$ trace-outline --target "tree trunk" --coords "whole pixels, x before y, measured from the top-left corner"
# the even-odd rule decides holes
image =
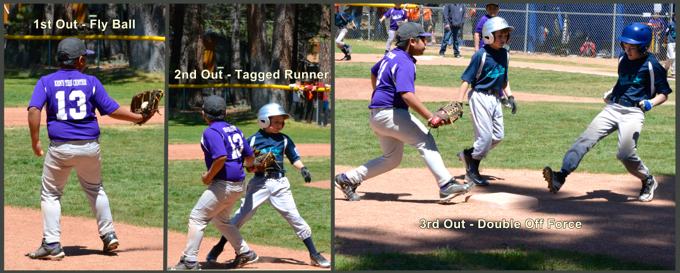
[[[183,72],[191,72],[196,71],[196,79],[182,80],[186,83],[195,84],[201,84],[202,82],[200,75],[203,69],[203,60],[204,50],[203,46],[204,22],[203,13],[204,9],[204,5],[200,4],[189,4],[185,6],[184,29],[182,39],[182,44],[180,52],[180,70]],[[186,99],[189,106],[201,106],[203,102],[202,93],[202,89],[186,89]]]
[[[110,61],[113,60],[127,61],[129,57],[125,54],[125,46],[126,42],[117,40],[101,40],[102,49],[102,53],[103,57]],[[119,4],[104,4],[104,19],[107,22],[111,22],[115,19],[125,20],[123,18],[119,18]],[[112,27],[107,27],[105,31],[104,30],[104,35],[116,35]]]
[[[230,83],[235,84],[240,83],[236,76],[235,70],[242,70],[241,63],[240,36],[240,31],[241,27],[240,22],[240,17],[242,6],[242,4],[233,4],[232,6],[233,8],[230,19],[232,27],[231,36],[231,57],[230,59],[231,63],[230,72],[232,76],[230,79]],[[233,102],[237,104],[248,98],[244,92],[248,92],[241,88],[231,88],[231,93],[233,97]]]
[[[130,30],[130,35],[141,36],[164,36],[164,4],[142,4],[136,3],[134,4],[129,4],[129,18],[135,22],[135,28]],[[130,46],[129,48],[130,56],[130,66],[145,71],[160,71],[164,71],[164,44],[151,41],[129,41]]]
[[[269,47],[267,43],[267,35],[266,31],[267,27],[266,18],[266,10],[264,4],[247,4],[247,23],[249,48],[250,64],[249,72],[270,72],[269,53]],[[266,89],[251,89],[251,108],[256,111],[264,105],[269,103],[270,91]],[[259,84],[264,84],[264,82],[252,82]]]
[[[333,47],[333,38],[331,32],[331,4],[323,4],[322,9],[321,24],[319,44],[319,72],[331,72],[332,67],[331,60],[333,53],[332,49]],[[332,124],[332,114],[330,109],[332,109],[331,102],[334,102],[332,93],[328,91],[327,95],[329,99],[328,102],[328,109],[323,110],[323,118],[321,123],[325,126],[327,124]],[[330,78],[325,77],[319,81],[327,85],[331,83]]]
[[[295,11],[298,5],[292,4],[277,4],[275,8],[275,12],[273,33],[272,44],[271,71],[281,73],[279,79],[272,79],[268,80],[268,84],[274,84],[285,85],[289,84],[289,80],[284,77],[285,72],[292,69],[293,56],[292,55],[293,41],[294,25]],[[287,101],[289,100],[287,95],[289,95],[287,90],[273,89],[272,91],[271,102],[277,103],[285,108],[289,108]]]

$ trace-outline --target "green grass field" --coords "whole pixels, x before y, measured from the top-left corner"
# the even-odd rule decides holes
[[[489,168],[528,169],[539,170],[546,166],[560,167],[565,152],[603,108],[605,104],[591,104],[540,102],[523,102],[519,101],[517,114],[512,115],[509,108],[504,110],[505,140],[479,165],[482,169]],[[382,154],[378,140],[374,135],[367,121],[369,113],[366,101],[337,100],[336,105],[336,132],[335,139],[336,165],[358,166]],[[675,175],[675,106],[662,105],[651,110],[647,116],[639,139],[637,152],[654,175]],[[455,128],[445,126],[432,131],[446,166],[462,166],[456,156],[458,152],[473,145],[474,136],[469,113],[465,113],[463,118],[455,123]],[[629,173],[616,157],[618,146],[618,135],[614,133],[601,141],[584,157],[577,171],[581,172],[623,174]],[[406,147],[400,168],[415,167],[425,167],[420,154],[413,147]],[[429,109],[435,109],[446,102],[423,103]],[[468,112],[469,108],[466,101],[464,109]],[[415,114],[425,124],[426,122],[419,115]]]
[[[173,114],[169,119],[169,144],[194,144],[199,143],[202,135],[208,125],[201,114]],[[288,119],[284,128],[281,132],[287,135],[292,139],[294,143],[330,143],[331,138],[331,134],[330,126],[320,127],[316,125],[303,122],[297,122],[291,119]],[[241,112],[230,114],[225,117],[226,122],[234,125],[241,129],[246,138],[254,134],[260,129],[256,123],[257,113],[250,111],[248,112]]]
[[[559,250],[548,250],[528,251],[520,249],[513,249],[479,252],[461,251],[450,249],[441,249],[425,254],[409,254],[394,252],[368,252],[361,256],[335,255],[335,270],[381,270],[385,269],[396,270],[670,270],[667,267],[619,260],[603,254],[585,254],[573,251]]]
[[[200,177],[207,168],[203,160],[169,161],[169,191],[168,226],[170,230],[186,233],[190,213],[196,203],[207,187],[201,183]],[[301,175],[288,161],[284,159],[284,166],[299,213],[311,227],[313,240],[318,251],[330,252],[330,227],[331,220],[330,207],[331,202],[330,190],[306,187]],[[304,245],[295,234],[288,223],[267,201],[257,211],[253,218],[242,227],[240,231],[247,242],[262,245],[276,246],[299,250],[306,250]],[[312,182],[330,179],[330,157],[305,157],[301,159],[312,175]],[[217,238],[221,236],[211,223],[205,231],[205,236]],[[238,201],[232,214],[240,207],[240,201]],[[246,181],[254,175],[248,174]]]
[[[129,105],[130,101],[134,94],[147,90],[156,89],[164,90],[164,74],[160,73],[149,74],[148,72],[138,71],[127,68],[103,70],[96,74],[96,66],[93,70],[91,67],[84,71],[84,74],[96,76],[101,81],[109,96],[113,99],[120,105]],[[56,72],[53,68],[50,72],[46,70],[29,72],[5,71],[4,94],[5,98],[4,107],[27,107],[30,101],[36,82],[43,76]],[[162,100],[160,105],[164,105],[164,100]]]
[[[524,68],[511,68],[508,75],[512,91],[536,94],[549,95],[601,98],[603,93],[613,87],[616,83],[616,77],[575,73],[565,73],[553,71]],[[453,95],[449,99],[454,100],[457,95],[461,82],[460,78],[466,67],[445,65],[422,65],[417,67],[417,76],[416,85],[436,87],[444,87],[451,88]],[[335,72],[337,78],[355,78],[370,79],[370,69],[375,64],[367,63],[338,63]],[[675,91],[669,95],[669,101],[675,101]],[[671,84],[671,89],[675,90],[674,80]],[[548,80],[535,80],[537,79],[550,79]]]
[[[102,179],[109,201],[114,221],[140,226],[163,228],[163,204],[164,192],[163,166],[164,142],[157,140],[162,140],[164,135],[164,126],[160,124],[148,124],[141,127],[129,125],[102,125],[100,141],[102,160]],[[44,158],[35,156],[32,149],[28,126],[4,127],[4,156],[5,164],[4,197],[5,205],[40,209],[40,196],[41,180]],[[95,219],[89,204],[81,188],[74,170],[68,180],[61,203],[63,215],[79,216]],[[46,126],[41,126],[40,137],[43,151],[47,151],[50,142],[47,136]]]

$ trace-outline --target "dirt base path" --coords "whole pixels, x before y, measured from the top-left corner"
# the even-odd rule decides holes
[[[28,126],[27,113],[27,108],[4,108],[4,126]],[[96,112],[99,125],[106,124],[127,124],[131,125],[132,123],[126,121],[118,120],[112,118],[108,116],[100,116],[98,111]],[[164,123],[165,110],[164,107],[160,107],[159,109],[163,116],[155,114],[147,123]],[[46,125],[46,111],[42,111],[41,121],[41,125]],[[120,106],[123,107],[128,107],[126,106]]]
[[[26,254],[37,250],[40,245],[43,231],[42,216],[39,210],[26,209],[4,206],[4,254],[4,270],[163,270],[163,231],[159,228],[147,228],[118,223],[114,224],[117,236],[120,241],[120,247],[111,255],[107,255],[102,252],[103,245],[98,233],[95,220],[78,217],[61,216],[61,222],[62,230],[61,241],[66,257],[61,261],[31,260]]]
[[[345,78],[336,78],[335,99],[360,100],[370,100],[373,91],[369,79]],[[593,98],[563,96],[545,95],[517,92],[512,92],[517,101],[525,101],[534,102],[538,101],[559,102],[600,103],[604,105],[603,99]],[[454,88],[434,87],[424,86],[416,86],[418,97],[421,101],[425,102],[442,101],[455,100],[458,93],[458,89]],[[670,105],[675,105],[675,101],[667,101],[663,104]],[[467,95],[465,95],[464,101],[467,101]]]
[[[336,251],[340,254],[351,255],[360,255],[366,251],[384,250],[411,253],[420,253],[446,247],[462,250],[479,251],[522,247],[526,250],[549,249],[571,250],[586,253],[602,253],[626,260],[675,267],[675,177],[655,177],[659,183],[652,203],[636,202],[641,186],[640,180],[628,174],[620,175],[577,173],[570,175],[564,187],[556,194],[550,194],[539,170],[482,169],[480,174],[492,184],[487,187],[475,187],[468,195],[503,192],[532,196],[539,199],[538,207],[527,209],[500,210],[464,202],[464,197],[456,197],[453,204],[441,205],[436,203],[439,196],[433,176],[426,168],[396,169],[362,183],[357,192],[362,199],[358,202],[348,202],[340,190],[335,190]],[[521,228],[479,228],[478,219],[488,221],[516,221],[521,224]],[[547,221],[552,218],[558,221],[582,222],[582,229],[560,229],[547,227]],[[439,219],[439,229],[423,229],[421,219],[432,221]],[[457,179],[463,180],[464,168],[447,168]],[[527,223],[534,219],[544,220],[542,228],[528,228]],[[465,228],[446,228],[443,224],[458,223],[465,220]],[[336,173],[345,172],[353,168],[348,166],[336,166]]]
[[[42,234],[42,216],[39,210],[18,208],[5,206],[4,257],[4,270],[83,270],[87,271],[102,270],[163,270],[163,230],[159,228],[145,228],[115,222],[116,233],[121,243],[118,249],[111,255],[106,255],[101,251],[102,243],[98,236],[95,220],[79,217],[61,216],[62,232],[62,244],[66,257],[61,261],[47,261],[30,259],[26,255],[39,247]],[[260,257],[258,262],[245,268],[265,270],[282,269],[300,270],[321,269],[310,265],[309,254],[305,251],[299,251],[282,248],[249,244],[251,248],[257,252]],[[170,231],[168,235],[168,266],[176,265],[186,244],[186,234]],[[204,262],[204,258],[218,239],[204,237],[199,255],[199,261],[204,269],[219,269],[221,266],[212,266]],[[222,263],[222,268],[235,257],[231,251],[225,251],[218,261]],[[330,255],[324,253],[326,258],[330,260]]]
[[[168,160],[181,160],[200,159],[204,159],[204,155],[202,150],[199,144],[173,144],[168,146]],[[296,144],[296,148],[297,148],[301,156],[331,156],[331,149],[330,144],[303,144]]]

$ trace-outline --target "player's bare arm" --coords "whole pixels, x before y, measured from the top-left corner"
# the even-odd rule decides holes
[[[143,121],[143,117],[141,114],[137,114],[124,110],[121,107],[116,110],[108,115],[110,117],[116,119],[121,120],[138,123]]]
[[[295,161],[292,165],[298,170],[300,170],[304,167],[305,167],[301,160],[299,160]]]
[[[225,155],[226,156],[221,156],[215,159],[214,160],[209,170],[202,175],[202,181],[204,185],[209,185],[213,179],[214,177],[225,165],[226,160],[227,156]]]
[[[39,139],[39,130],[40,124],[41,110],[36,107],[30,107],[28,111],[28,119],[31,139],[32,143],[32,147],[34,152],[37,156],[43,156],[44,154],[41,148],[41,143]]]
[[[668,98],[668,94],[658,94],[656,97],[650,100],[649,100],[652,104],[652,106],[657,106],[664,103]]]
[[[246,169],[246,170],[250,170],[254,168],[254,156],[248,156],[250,157],[245,157]]]
[[[408,92],[400,92],[400,94],[402,98],[409,107],[411,108],[424,118],[424,119],[429,120],[433,117],[433,115],[422,103],[417,97],[414,93]]]
[[[509,81],[506,81],[503,86],[504,95],[508,98],[511,96],[512,96],[512,91],[511,93],[510,85]]]
[[[463,80],[459,90],[458,98],[456,101],[462,103],[467,92],[469,87],[469,82]]]

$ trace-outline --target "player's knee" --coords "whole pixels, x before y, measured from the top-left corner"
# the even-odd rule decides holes
[[[635,156],[635,154],[633,150],[619,150],[617,153],[616,158],[625,163],[626,162],[634,158]]]

